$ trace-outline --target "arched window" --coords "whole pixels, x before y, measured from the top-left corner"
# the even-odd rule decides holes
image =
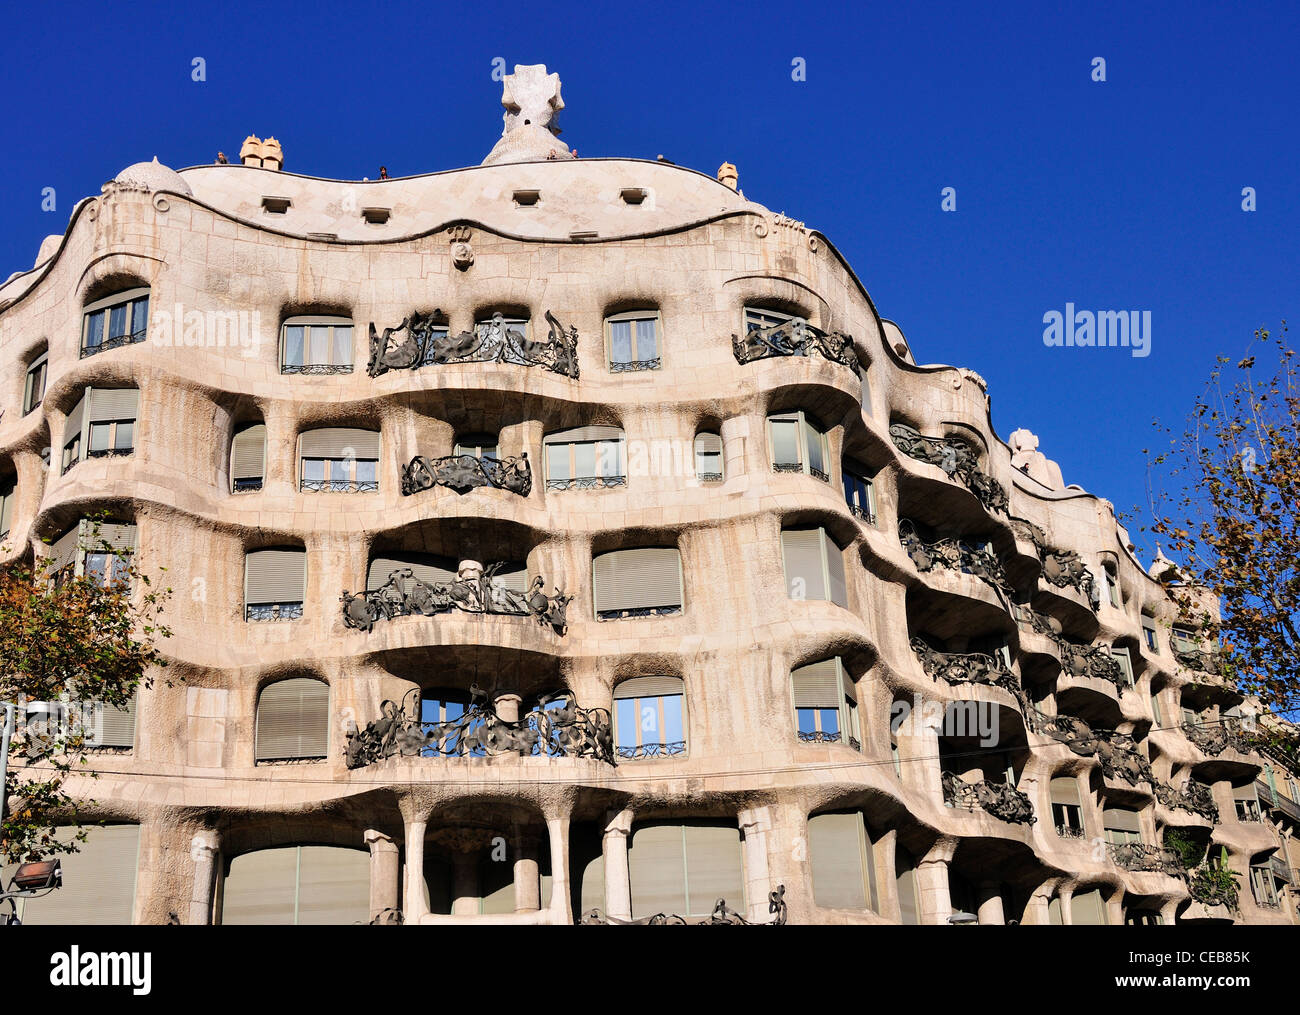
[[[379,491],[378,462],[380,455],[380,432],[354,428],[321,428],[304,432],[299,440],[300,488],[301,492],[335,492],[354,493]]]
[[[686,733],[683,680],[674,676],[647,676],[625,680],[616,687],[614,693],[614,729],[616,750],[620,758],[635,759],[663,757],[684,753],[686,749]]]
[[[1089,890],[1077,891],[1071,897],[1071,917],[1073,925],[1102,926],[1107,925],[1107,905],[1100,889],[1094,888]]]
[[[266,425],[262,423],[251,423],[238,429],[232,441],[230,463],[231,489],[233,493],[258,491],[262,488],[265,476]]]
[[[109,389],[86,388],[83,396],[67,415],[64,427],[64,447],[62,459],[62,473],[66,474],[78,462],[93,458],[126,456],[133,454],[140,393],[136,388]]]
[[[1078,780],[1073,774],[1051,778],[1050,789],[1053,819],[1058,837],[1081,839],[1085,835],[1083,823]]]
[[[255,744],[255,761],[316,759],[327,757],[329,734],[329,685],[314,678],[301,677],[277,681],[264,687],[259,696],[256,717]]]
[[[348,318],[323,316],[298,316],[289,318],[283,323],[281,343],[281,373],[286,374],[338,374],[351,373],[353,369],[353,322]]]
[[[769,437],[773,470],[777,472],[802,472],[826,482],[830,482],[826,431],[815,417],[801,410],[773,415],[768,418]]]
[[[661,365],[660,320],[657,310],[649,309],[618,314],[606,318],[606,336],[610,372],[627,372],[659,369]]]
[[[679,551],[674,547],[652,547],[611,551],[593,559],[593,587],[595,615],[598,620],[612,620],[640,617],[674,615],[681,612],[684,599],[682,571]]]
[[[697,434],[694,441],[695,472],[697,480],[703,483],[723,482],[724,477],[724,464],[722,440],[719,434],[708,432],[702,432]]]
[[[250,622],[297,620],[302,617],[305,597],[306,567],[306,552],[300,548],[275,548],[251,551],[246,554],[245,581],[245,619]]]
[[[81,358],[126,345],[144,342],[147,332],[150,291],[148,287],[139,287],[119,292],[88,304],[84,309],[81,348]]]
[[[878,898],[871,840],[861,810],[813,815],[808,822],[809,857],[816,905],[829,908],[878,911]]]
[[[791,673],[796,725],[799,740],[811,743],[845,743],[857,750],[861,749],[856,690],[839,657],[829,659],[794,669]]]
[[[1138,811],[1127,808],[1114,806],[1106,806],[1103,811],[1103,827],[1106,839],[1109,843],[1117,845],[1142,842],[1140,815]]]
[[[847,594],[842,548],[821,528],[805,529],[786,529],[781,532],[786,589],[788,597],[795,600],[815,600],[830,601],[842,607],[847,607]]]

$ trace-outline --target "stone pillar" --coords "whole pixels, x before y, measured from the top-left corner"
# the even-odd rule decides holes
[[[1051,886],[1040,889],[1031,895],[1025,910],[1023,922],[1028,925],[1041,926],[1049,926],[1051,922],[1049,905],[1050,901]]]
[[[517,827],[514,832],[514,863],[513,867],[515,902],[515,912],[535,912],[541,908],[541,889],[538,859],[538,844],[532,836],[525,834]]]
[[[772,824],[772,817],[769,807],[755,807],[740,810],[737,816],[742,838],[746,884],[747,919],[753,922],[765,922],[771,917],[768,911],[769,893],[775,888],[770,879],[767,844]],[[739,910],[740,900],[727,900],[731,908]]]
[[[424,893],[424,841],[427,824],[424,820],[407,821],[405,827],[405,891],[404,920],[405,924],[416,924],[429,911]]]
[[[479,915],[480,905],[479,885],[476,853],[470,852],[456,852],[453,859],[452,894],[452,915],[471,916]]]
[[[514,723],[519,721],[522,698],[518,693],[508,692],[497,696],[494,703],[495,709],[499,718],[505,722]]]
[[[752,423],[750,417],[728,417],[722,421],[720,431],[723,447],[723,468],[724,482],[748,473],[747,446],[752,442],[751,437]]]
[[[570,887],[568,838],[569,818],[568,812],[546,819],[548,829],[552,878],[552,895],[549,908],[551,922],[570,925],[574,922]]]
[[[602,842],[605,899],[604,906],[606,916],[626,920],[631,919],[631,891],[628,858],[628,839],[633,816],[631,808],[616,812],[609,812]]]
[[[389,836],[377,830],[369,829],[364,834],[363,840],[370,851],[370,873],[369,892],[370,920],[375,920],[386,910],[396,910],[401,908],[399,851],[397,846]]]
[[[941,839],[917,862],[915,874],[919,908],[919,922],[923,925],[946,925],[953,912],[949,887],[948,866],[956,846],[955,841]]]
[[[192,839],[191,854],[194,864],[193,885],[186,923],[190,925],[209,925],[213,923],[213,905],[219,855],[219,837],[217,832],[209,830],[197,833]]]
[[[979,904],[978,909],[979,925],[1001,925],[1005,923],[1004,905],[999,884],[995,882],[981,882],[978,887]]]

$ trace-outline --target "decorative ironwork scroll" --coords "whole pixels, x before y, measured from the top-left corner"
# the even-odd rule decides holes
[[[1094,611],[1100,608],[1100,598],[1092,573],[1086,568],[1078,554],[1072,551],[1057,551],[1050,549],[1045,532],[1037,525],[1025,519],[1014,517],[1008,519],[1017,535],[1033,544],[1042,565],[1043,578],[1057,588],[1073,587],[1087,599]]]
[[[911,640],[911,647],[919,659],[926,674],[935,679],[941,678],[951,684],[982,684],[1002,687],[1016,693],[1020,690],[1014,675],[999,658],[983,653],[947,653],[936,650],[921,638],[917,637]]]
[[[649,743],[632,746],[621,746],[616,748],[617,755],[620,759],[629,760],[639,760],[673,756],[683,754],[686,749],[686,741],[676,741],[667,743]]]
[[[1005,822],[1034,824],[1037,820],[1029,797],[1009,784],[983,781],[970,783],[951,772],[943,772],[940,776],[946,805],[972,810],[981,809]]]
[[[599,909],[591,909],[581,918],[580,925],[647,926],[680,925],[715,926],[784,926],[788,917],[788,908],[784,899],[785,885],[780,885],[769,894],[769,913],[773,914],[770,921],[756,924],[742,917],[739,913],[727,906],[724,899],[718,899],[710,917],[692,920],[675,914],[658,913],[651,916],[633,920],[624,920],[603,914]]]
[[[453,336],[440,321],[441,311],[430,314],[412,314],[395,327],[378,332],[373,321],[369,329],[370,356],[367,371],[372,378],[396,369],[415,369],[434,364],[445,365],[476,362],[498,362],[541,367],[574,379],[579,377],[576,327],[565,328],[549,309],[545,314],[550,333],[545,341],[530,340],[523,329],[505,322],[501,314],[494,314],[492,320],[476,324],[473,329]]]
[[[535,707],[515,721],[502,718],[484,693],[471,694],[471,703],[461,716],[444,722],[421,722],[419,689],[412,689],[402,706],[389,699],[381,704],[381,717],[368,723],[364,729],[353,728],[348,732],[345,754],[348,769],[357,769],[391,757],[481,757],[513,754],[523,757],[588,757],[616,765],[609,711],[601,708],[581,709],[568,689],[540,697]]]
[[[849,368],[856,374],[860,373],[859,362],[853,350],[853,340],[851,336],[838,332],[825,332],[809,324],[800,317],[764,328],[750,328],[743,337],[732,334],[733,352],[738,363],[744,365],[765,358],[800,356],[805,357],[816,355]]]
[[[1111,653],[1109,646],[1100,643],[1088,646],[1077,645],[1062,636],[1060,622],[1034,610],[1026,605],[1018,604],[1013,607],[1013,613],[1018,624],[1046,637],[1056,645],[1063,669],[1068,675],[1091,677],[1110,681],[1121,692],[1130,686],[1119,663]]]
[[[1157,802],[1170,809],[1178,809],[1201,815],[1215,825],[1219,820],[1219,810],[1208,787],[1189,779],[1180,791],[1169,784],[1158,782],[1154,785]]]
[[[512,457],[504,460],[467,454],[447,456],[431,460],[418,455],[402,470],[401,491],[405,497],[437,485],[445,486],[459,493],[486,486],[507,490],[526,497],[532,489],[532,477],[527,451],[518,458]]]
[[[902,423],[893,423],[889,429],[891,440],[900,452],[919,461],[938,466],[948,477],[960,480],[989,511],[1006,513],[1009,501],[1005,488],[996,480],[978,469],[978,453],[972,444],[959,436],[940,438],[924,436],[912,427]]]
[[[996,557],[982,546],[954,538],[947,538],[928,543],[921,539],[913,522],[903,518],[898,525],[900,541],[919,572],[928,572],[939,566],[972,574],[994,587],[1008,593],[1012,592],[1002,566]]]
[[[412,615],[431,616],[456,610],[468,613],[531,616],[541,625],[552,627],[560,636],[567,632],[566,607],[572,599],[557,588],[553,596],[543,594],[544,580],[538,575],[525,593],[515,592],[494,581],[494,576],[505,562],[497,562],[484,569],[474,561],[465,561],[456,579],[443,583],[428,583],[415,578],[412,568],[400,568],[392,572],[381,587],[354,595],[345,590],[341,597],[344,620],[347,627],[369,633],[377,621]]]
[[[1198,723],[1183,723],[1183,730],[1188,739],[1205,754],[1216,757],[1229,749],[1242,754],[1252,753],[1255,746],[1251,738],[1244,734],[1238,722],[1224,719],[1220,722]]]
[[[1130,736],[1111,729],[1100,728],[1095,729],[1083,719],[1068,715],[1049,716],[1026,702],[1024,713],[1029,729],[1062,743],[1078,756],[1097,758],[1105,776],[1123,781],[1135,786],[1144,781],[1154,787],[1157,783],[1148,761],[1136,749],[1136,741]]]
[[[1181,650],[1174,644],[1173,653],[1176,662],[1182,667],[1214,675],[1223,675],[1223,659],[1221,653],[1194,649],[1187,649]]]
[[[146,340],[147,334],[146,329],[117,336],[109,337],[98,343],[91,345],[82,345],[79,358],[85,358],[128,345],[142,343]]]
[[[1186,880],[1188,873],[1175,852],[1167,848],[1139,842],[1113,843],[1107,843],[1110,857],[1121,868],[1133,872],[1156,872]]]

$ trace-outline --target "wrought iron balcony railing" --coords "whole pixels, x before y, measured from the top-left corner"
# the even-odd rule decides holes
[[[618,361],[611,361],[610,366],[611,373],[635,372],[657,370],[661,368],[661,357],[656,357],[642,360]]]
[[[548,491],[561,491],[573,489],[584,490],[600,488],[607,488],[622,487],[627,485],[627,477],[622,475],[578,477],[570,479],[548,479],[545,486]]]
[[[626,920],[606,915],[596,908],[587,911],[580,920],[580,925],[649,926],[678,925],[743,926],[755,925],[727,906],[724,899],[718,899],[709,917],[689,918],[674,914],[659,913],[634,920]],[[787,905],[784,900],[785,886],[781,884],[769,894],[769,913],[773,915],[771,920],[757,925],[764,926],[783,926],[787,920]]]
[[[257,604],[250,604],[246,606],[246,622],[268,622],[289,621],[301,619],[303,615],[303,602],[285,602],[283,603]]]
[[[623,760],[642,760],[676,756],[684,754],[686,750],[686,741],[677,741],[675,742],[642,744],[631,746],[616,746],[617,757]]]
[[[127,447],[123,448],[113,447],[115,448],[92,449],[88,450],[85,455],[86,459],[108,458],[115,457],[127,457],[133,455],[134,451],[134,447]]]
[[[1180,649],[1175,644],[1172,648],[1175,660],[1179,665],[1185,668],[1214,675],[1222,676],[1224,672],[1224,663],[1221,654],[1217,652],[1197,649]]]
[[[1086,836],[1085,830],[1082,828],[1059,824],[1055,826],[1056,833],[1059,837],[1072,839],[1083,840]]]
[[[849,505],[851,513],[856,517],[865,522],[873,526],[877,524],[877,515],[873,512],[867,510],[855,504]]]
[[[282,364],[281,369],[282,375],[341,375],[353,373],[353,364]]]
[[[616,610],[598,610],[596,616],[598,621],[605,621],[654,617],[674,616],[682,613],[682,608],[679,604],[656,607],[644,607]]]
[[[526,497],[532,490],[532,474],[526,451],[521,456],[500,460],[493,456],[481,457],[468,454],[454,455],[433,459],[417,456],[402,470],[401,491],[405,497],[436,486],[444,486],[461,494],[483,486],[501,489]]]
[[[973,575],[991,586],[1008,594],[1012,592],[1002,565],[994,555],[980,545],[953,538],[946,538],[927,543],[918,535],[914,523],[906,518],[899,521],[899,539],[918,572],[926,573],[940,567]]]
[[[370,355],[366,371],[373,378],[393,370],[471,363],[504,363],[525,366],[537,366],[577,380],[580,372],[577,356],[578,331],[574,326],[566,330],[550,310],[544,313],[550,332],[545,340],[530,338],[527,325],[506,321],[502,314],[494,314],[492,320],[477,323],[472,330],[451,335],[438,310],[429,314],[413,313],[395,327],[386,327],[380,332],[373,321],[369,327]]]
[[[1154,783],[1156,796],[1159,803],[1170,809],[1178,809],[1197,814],[1216,824],[1219,820],[1219,811],[1207,786],[1189,779],[1184,785],[1181,791],[1168,784],[1158,782]]]
[[[302,480],[300,484],[300,491],[307,493],[320,492],[351,493],[377,492],[379,488],[378,481],[317,480]]]
[[[1257,792],[1260,799],[1265,805],[1274,810],[1280,812],[1294,821],[1300,822],[1300,804],[1285,794],[1274,791],[1272,786],[1265,780],[1257,779],[1256,784]]]
[[[857,374],[861,371],[853,347],[852,337],[839,332],[826,332],[811,325],[800,317],[762,328],[750,328],[743,337],[732,334],[733,352],[738,363],[743,365],[762,359],[781,357],[806,357],[816,355],[849,368]]]
[[[890,439],[898,450],[911,458],[939,467],[948,477],[960,480],[977,498],[987,510],[1006,514],[1009,499],[1005,489],[998,481],[978,469],[978,455],[972,444],[958,436],[939,438],[925,436],[906,424],[896,423],[889,427]]]
[[[146,338],[146,331],[142,330],[137,332],[107,338],[98,344],[81,346],[80,358],[86,358],[103,352],[133,344],[139,344],[144,342]]]
[[[1229,719],[1200,722],[1183,722],[1183,730],[1188,739],[1205,754],[1216,757],[1229,749],[1242,754],[1252,753],[1254,746],[1253,739],[1243,732],[1238,721]]]
[[[1083,719],[1068,715],[1048,715],[1022,698],[1022,706],[1028,727],[1036,733],[1047,736],[1063,744],[1080,757],[1097,757],[1104,776],[1136,786],[1144,782],[1156,787],[1157,782],[1148,761],[1136,749],[1136,741],[1130,736],[1111,729],[1093,727]]]
[[[233,482],[233,492],[238,493],[260,491],[263,487],[264,480],[260,477],[252,478],[235,479]]]
[[[911,640],[911,646],[927,675],[935,679],[942,679],[951,684],[983,684],[1003,687],[1014,692],[1018,691],[1018,684],[1014,675],[999,657],[983,653],[947,653],[936,650],[921,638],[917,637]]]
[[[1030,798],[1009,784],[984,781],[970,783],[950,772],[942,772],[941,778],[944,800],[947,806],[964,808],[970,810],[982,809],[993,816],[1010,823],[1036,823],[1036,818]]]
[[[1131,872],[1156,872],[1183,879],[1188,877],[1187,871],[1174,851],[1163,847],[1137,842],[1118,843],[1110,842],[1107,846],[1109,856],[1116,865]]]
[[[719,483],[723,481],[723,474],[719,472],[696,472],[696,479],[702,483]]]
[[[1295,876],[1295,872],[1289,866],[1285,858],[1275,853],[1269,857],[1269,861],[1270,867],[1275,874],[1288,884],[1292,885],[1296,883]]]

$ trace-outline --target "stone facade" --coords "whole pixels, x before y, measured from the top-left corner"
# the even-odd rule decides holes
[[[628,862],[641,827],[727,828],[740,845],[731,908],[752,923],[773,920],[770,893],[783,885],[789,923],[944,923],[964,911],[987,923],[1091,922],[1095,897],[1105,919],[1296,921],[1294,888],[1257,902],[1248,869],[1273,854],[1300,868],[1292,815],[1279,803],[1256,820],[1237,820],[1233,792],[1265,778],[1261,756],[1190,740],[1179,719],[1212,724],[1242,704],[1236,692],[1175,658],[1169,606],[1105,501],[1070,486],[1023,430],[1011,448],[992,431],[984,381],[967,369],[919,365],[828,238],[743,197],[732,166],[720,179],[659,161],[532,156],[527,138],[497,146],[491,165],[389,181],[336,182],[250,165],[133,168],[76,207],[65,235],[42,244],[40,262],[0,287],[1,464],[15,479],[7,560],[38,554],[90,509],[136,523],[138,564],[175,590],[166,650],[176,684],[141,691],[131,749],[96,757],[100,777],[79,787],[104,819],[140,826],[133,920],[220,923],[239,858],[295,845],[369,851],[367,920],[574,923],[593,907],[612,920],[644,919],[646,867]],[[621,682],[665,674],[684,686],[684,750],[645,759],[507,749],[431,758],[398,747],[358,764],[348,745],[388,735],[382,707],[434,687],[483,695],[507,726],[545,694],[568,689],[578,707],[616,714]],[[473,562],[518,561],[568,601],[564,631],[524,613],[460,610],[386,618],[365,632],[347,622],[339,597],[366,589],[371,559],[420,552]],[[435,310],[453,337],[498,312],[543,344],[548,311],[576,341],[577,375],[507,360],[444,362],[372,374],[369,336]],[[676,612],[598,619],[592,561],[609,551],[649,547],[679,550],[683,596]],[[258,696],[278,681],[305,676],[329,685],[327,756],[290,763],[256,760]],[[1107,845],[1104,814],[1127,810],[1153,854],[1169,827],[1224,847],[1242,886],[1237,910],[1194,901],[1182,870]],[[526,494],[493,486],[401,490],[408,462],[450,456],[459,437],[495,433],[501,458],[529,456],[534,480]],[[58,468],[68,415],[88,386],[140,389],[132,452]],[[303,492],[298,440],[312,429],[348,427],[380,432],[377,490]],[[548,489],[545,435],[577,427],[615,427],[625,434],[625,483]],[[245,554],[269,547],[301,547],[307,563],[301,618],[266,624],[245,619]],[[838,657],[860,728],[800,737],[791,671]],[[303,314],[347,319],[353,326],[351,372],[283,373],[283,321]],[[150,292],[149,338],[83,356],[83,307],[135,286]],[[790,584],[782,530],[818,530],[842,557],[843,590],[803,598]],[[606,320],[629,309],[656,312],[657,369],[612,370]],[[804,411],[825,431],[822,467],[779,469],[768,417]],[[825,879],[846,847],[815,820],[826,813],[861,816],[862,905]],[[266,424],[261,488],[232,493],[231,445],[238,430]],[[988,745],[946,724],[935,708],[963,702],[993,725]],[[721,437],[721,479],[701,481],[692,449],[701,432]],[[1053,813],[1053,780],[1075,779],[1081,838]],[[20,411],[28,367],[48,351],[48,379],[40,406]],[[513,899],[489,905],[482,863],[508,864]],[[845,463],[871,483],[874,511],[845,501]],[[792,323],[747,331],[746,307],[796,318]],[[424,887],[432,854],[451,869],[449,891]],[[1218,818],[1176,805],[1201,784]],[[1111,662],[1113,647],[1128,650],[1132,683]]]

